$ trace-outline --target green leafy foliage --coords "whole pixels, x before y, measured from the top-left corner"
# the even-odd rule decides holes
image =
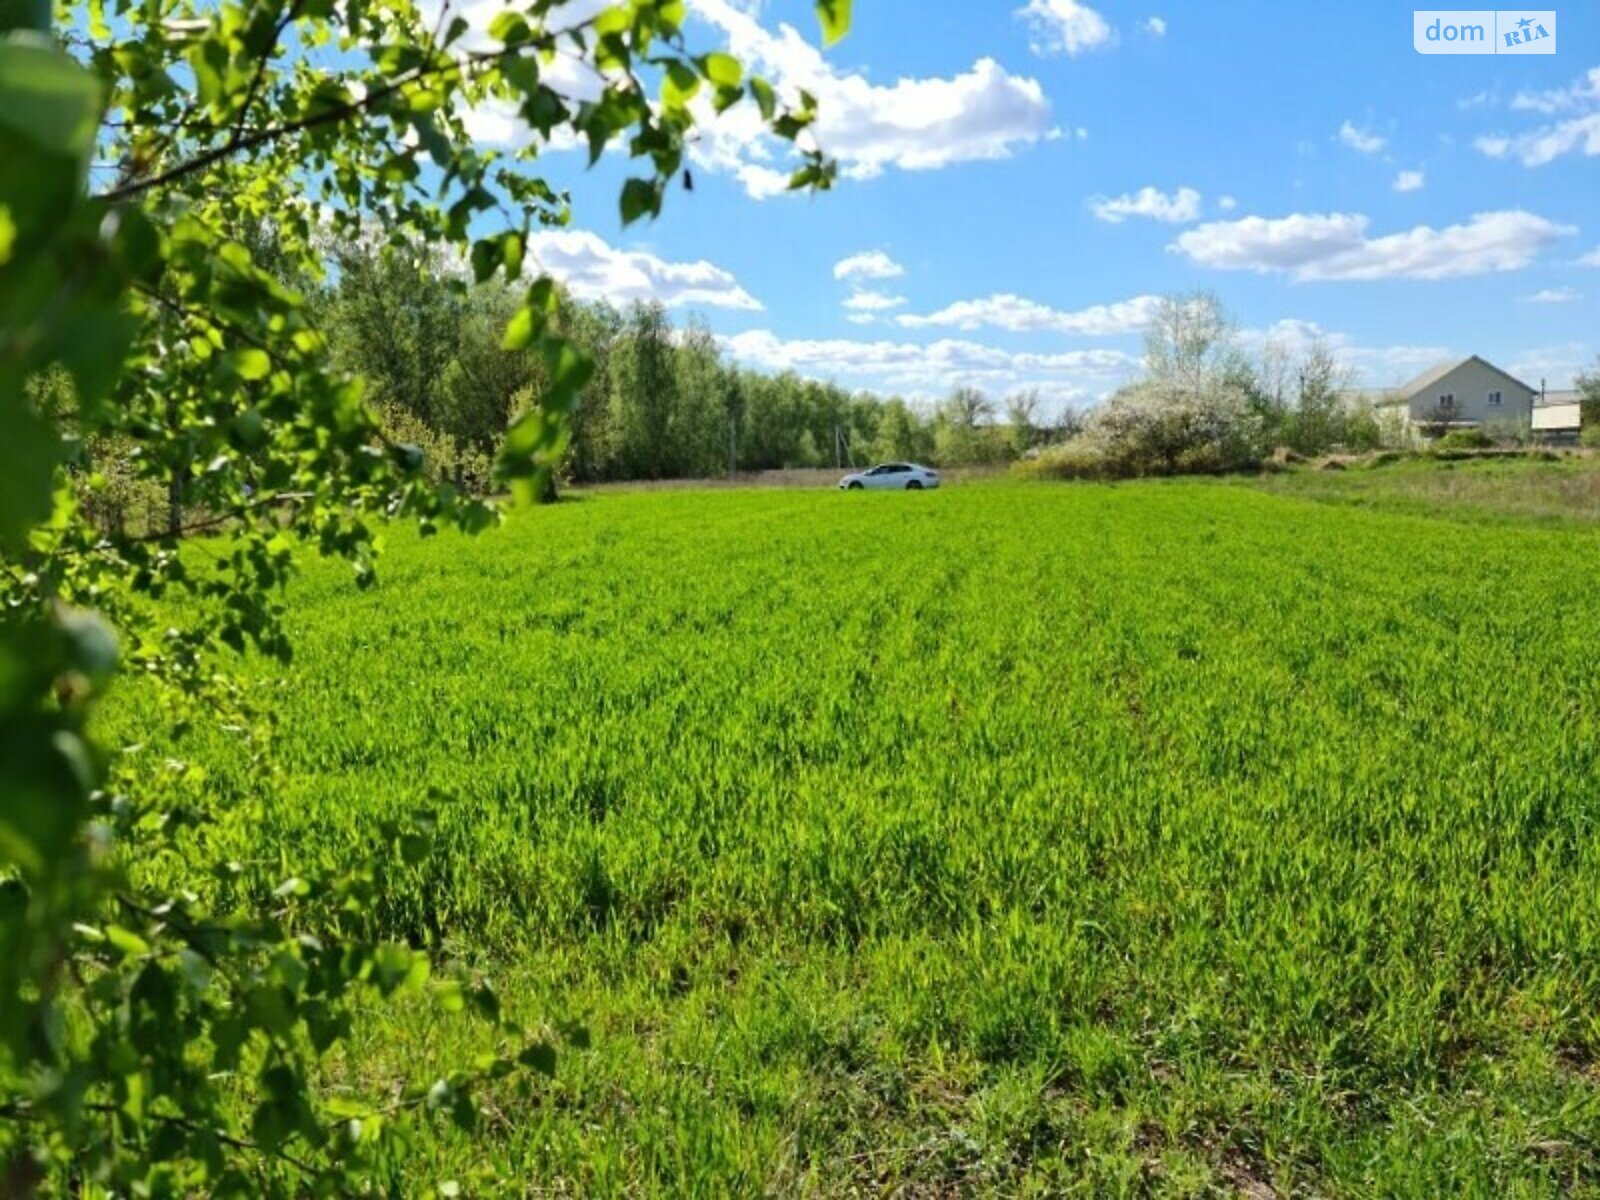
[[[1591,429],[1600,429],[1600,361],[1589,370],[1578,374],[1574,381],[1575,387],[1579,394],[1580,419],[1582,431],[1587,434]]]
[[[372,915],[389,885],[388,858],[302,870],[285,861],[273,882],[189,839],[220,814],[204,765],[175,757],[154,771],[128,769],[126,747],[97,744],[90,721],[118,669],[148,687],[150,713],[173,733],[221,725],[259,749],[257,715],[225,673],[230,652],[290,661],[281,594],[302,543],[353,565],[357,585],[370,587],[386,521],[484,529],[495,512],[427,475],[422,448],[391,436],[359,378],[333,357],[309,299],[342,243],[388,240],[462,257],[480,280],[519,278],[528,231],[569,220],[569,205],[531,165],[557,129],[588,138],[597,156],[619,139],[642,175],[623,195],[632,216],[657,215],[694,118],[683,100],[708,78],[721,108],[740,100],[728,61],[684,44],[682,0],[627,0],[569,27],[551,0],[537,0],[488,22],[493,46],[470,48],[465,21],[431,20],[411,4],[89,2],[49,8],[32,2],[0,4],[0,558],[0,1174],[8,1195],[291,1195],[423,1191],[394,1165],[420,1122],[476,1127],[476,1091],[487,1081],[554,1068],[549,1041],[500,1017],[492,994],[464,968],[431,965],[426,940],[381,937]],[[458,1010],[472,995],[497,1049],[426,1084],[364,1077],[331,1089],[355,1013],[373,996],[394,1001],[431,988]],[[537,359],[535,401],[500,446],[499,477],[539,496],[566,448],[572,412],[594,364],[556,328],[553,282],[537,279],[507,323],[503,345]],[[511,103],[539,135],[513,157],[482,151],[466,132],[467,111],[487,101]],[[544,82],[538,64],[557,50],[584,58],[606,81],[600,101],[575,105]],[[166,512],[154,530],[102,519],[112,487],[157,492]],[[426,845],[415,817],[397,818],[383,836],[403,866]],[[804,128],[813,104],[789,111],[762,104],[776,133]],[[833,177],[820,151],[798,154],[818,187]],[[675,88],[653,106],[645,75]],[[155,883],[133,866],[178,864]],[[493,213],[506,225],[481,237]]]
[[[852,11],[852,0],[816,0],[815,8],[822,26],[825,45],[831,45],[844,37],[851,23]]]

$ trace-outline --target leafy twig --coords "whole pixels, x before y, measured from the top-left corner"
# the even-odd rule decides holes
[[[593,19],[558,33],[547,32],[495,50],[482,51],[443,62],[419,66],[402,74],[385,86],[372,90],[359,99],[241,137],[230,138],[226,143],[203,152],[163,172],[142,180],[133,180],[99,195],[99,199],[111,201],[125,200],[197,172],[242,150],[247,151],[286,135],[338,122],[370,109],[414,83],[453,71],[464,72],[533,50],[552,49],[558,37],[593,23]]]

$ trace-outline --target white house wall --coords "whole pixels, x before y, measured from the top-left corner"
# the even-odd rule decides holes
[[[1526,423],[1532,417],[1534,392],[1518,384],[1482,362],[1473,360],[1462,364],[1409,400],[1408,411],[1412,421],[1425,424],[1437,418],[1440,412],[1439,399],[1441,395],[1454,395],[1451,421],[1463,423]],[[1498,391],[1503,399],[1499,406],[1490,405],[1488,397]]]

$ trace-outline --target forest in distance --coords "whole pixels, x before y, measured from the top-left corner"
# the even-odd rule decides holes
[[[1005,465],[1079,436],[1095,407],[1051,402],[1031,388],[996,397],[956,382],[937,398],[882,395],[788,372],[773,375],[732,363],[709,328],[693,315],[677,321],[660,303],[613,304],[578,300],[564,290],[558,294],[558,318],[566,335],[588,352],[597,366],[576,402],[560,476],[568,483],[707,478],[723,474],[856,465],[900,458],[951,467]],[[288,281],[302,290],[336,361],[359,376],[393,437],[420,445],[435,476],[476,492],[491,488],[493,460],[509,425],[532,404],[543,384],[539,360],[501,349],[501,332],[519,302],[513,291],[492,284],[472,286],[447,257],[371,238],[335,247],[323,278]],[[1366,450],[1393,439],[1370,409],[1343,399],[1355,376],[1323,343],[1293,349],[1269,341],[1247,353],[1221,300],[1207,292],[1165,297],[1145,337],[1148,376],[1172,381],[1189,365],[1198,369],[1183,383],[1210,410],[1218,387],[1230,391],[1251,431],[1247,441],[1265,450],[1281,444],[1309,454],[1340,447]]]
[[[1003,463],[1076,429],[1075,412],[1047,415],[1038,394],[1024,391],[998,402],[971,388],[957,388],[933,406],[846,388],[787,372],[773,376],[728,362],[711,331],[693,316],[679,322],[659,303],[636,303],[620,309],[606,302],[584,302],[562,292],[559,313],[567,335],[593,355],[597,368],[575,407],[563,476],[574,483],[646,479],[702,478],[730,472],[837,466],[899,458],[963,465]],[[519,300],[510,290],[491,286],[464,287],[447,262],[365,243],[341,252],[327,282],[305,282],[336,357],[367,381],[371,397],[395,435],[422,445],[440,476],[483,484],[508,424],[533,401],[541,384],[538,361],[502,350],[500,334]]]

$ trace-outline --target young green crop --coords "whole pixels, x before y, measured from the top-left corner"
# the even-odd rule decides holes
[[[379,823],[423,805],[438,812],[435,853],[387,874],[377,912],[384,936],[430,946],[488,972],[523,1021],[583,1020],[595,1037],[542,1091],[509,1092],[484,1104],[504,1187],[583,1194],[812,1192],[1181,1193],[1271,1187],[1339,1194],[1554,1193],[1600,1186],[1600,739],[1600,544],[1585,530],[1476,526],[1323,505],[1221,484],[976,485],[920,495],[780,492],[606,494],[523,515],[485,537],[397,538],[371,593],[315,565],[291,597],[292,670],[261,670],[257,699],[278,715],[272,776],[224,731],[198,729],[178,753],[204,763],[227,815],[207,832],[267,887],[280,857],[310,871],[376,853]],[[473,1029],[436,1028],[423,1010],[377,1014],[361,1040],[365,1081],[471,1050]],[[444,1178],[457,1148],[445,1140],[416,1152]],[[116,719],[134,741],[140,718],[131,703]]]

